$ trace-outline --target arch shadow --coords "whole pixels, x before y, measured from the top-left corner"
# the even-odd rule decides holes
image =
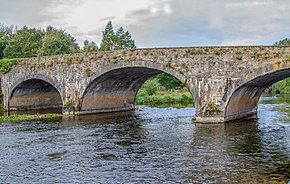
[[[8,104],[9,110],[26,110],[39,109],[43,109],[62,108],[63,106],[63,102],[61,94],[55,86],[48,82],[41,79],[33,78],[32,79],[28,79],[21,82],[13,89],[9,97],[9,101]]]
[[[151,68],[147,66],[124,66],[109,70],[99,75],[92,81],[90,83],[84,91],[81,98],[81,105],[80,109],[79,114],[85,114],[107,112],[123,111],[128,110],[133,110],[135,107],[135,98],[138,91],[145,81],[149,79],[154,76],[164,72],[172,75],[172,72],[164,71],[160,69]],[[192,92],[186,84],[183,78],[173,75],[185,85],[190,91],[192,96],[194,97]]]
[[[252,79],[244,83],[235,90],[230,97],[227,102],[225,107],[225,116],[227,121],[233,120],[234,119],[243,118],[249,116],[256,115],[259,99],[262,94],[267,88],[271,86],[275,83],[286,78],[290,77],[290,68],[284,68],[286,69],[277,70],[273,72],[267,73],[265,74]]]

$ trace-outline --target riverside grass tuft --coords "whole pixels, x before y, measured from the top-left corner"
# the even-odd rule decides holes
[[[16,115],[4,116],[0,116],[0,123],[3,122],[20,122],[25,121],[42,120],[52,120],[56,118],[60,118],[64,116],[61,114],[36,114],[34,115]]]

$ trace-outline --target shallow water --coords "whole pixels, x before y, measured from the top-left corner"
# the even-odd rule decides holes
[[[18,123],[0,123],[0,183],[270,183],[274,181],[288,182],[290,178],[289,174],[290,160],[290,103],[277,103],[271,98],[264,98],[259,106],[259,118],[255,120],[231,122],[226,124],[207,125],[195,124],[192,120],[194,113],[194,108],[166,108],[138,107],[136,111],[119,113],[85,116],[70,118],[63,118],[53,122],[37,121]]]

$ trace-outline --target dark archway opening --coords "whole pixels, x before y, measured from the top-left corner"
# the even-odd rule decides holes
[[[63,106],[62,98],[58,90],[51,84],[45,81],[38,79],[29,79],[19,84],[12,92],[11,96],[9,100],[9,110],[30,110],[51,109],[60,109],[60,113]]]
[[[135,100],[135,105],[143,105],[157,107],[193,107],[194,103],[193,100],[192,95],[184,84],[179,80],[175,77],[169,74],[163,72],[160,74],[158,74],[152,77],[145,82],[138,91]]]
[[[266,75],[259,76],[245,83],[236,89],[230,98],[227,104],[225,112],[225,115],[227,119],[228,120],[241,118],[253,115],[256,115],[259,101],[262,94],[270,87],[274,84],[286,78],[290,77],[290,69],[283,69],[277,71],[265,74]]]
[[[93,81],[90,84],[85,91],[82,97],[81,102],[81,109],[80,114],[96,113],[107,112],[113,112],[118,111],[131,110],[135,109],[135,102],[136,96],[138,91],[144,83],[146,81],[152,77],[157,75],[163,73],[163,71],[155,69],[144,67],[123,67],[125,68],[120,68],[109,71],[98,77]]]

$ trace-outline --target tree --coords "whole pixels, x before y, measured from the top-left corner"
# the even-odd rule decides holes
[[[94,52],[98,51],[98,47],[95,42],[90,42],[87,40],[84,41],[84,46],[81,51],[84,52]]]
[[[183,86],[182,82],[178,80],[178,79],[171,75],[166,73],[162,73],[158,75],[153,78],[156,78],[161,85],[162,86],[166,88],[166,90],[176,89],[179,88],[183,87]]]
[[[38,55],[41,55],[46,56],[51,55],[68,54],[75,53],[79,52],[79,48],[77,43],[75,43],[76,39],[69,34],[67,33],[63,30],[59,30],[50,26],[48,26],[42,40],[42,45]]]
[[[113,28],[112,23],[113,22],[109,21],[106,26],[105,30],[102,32],[103,36],[102,41],[100,46],[100,50],[103,51],[107,51],[114,50],[114,40],[113,42],[115,35]]]
[[[290,39],[288,38],[284,38],[286,39],[280,40],[280,41],[275,43],[274,45],[279,46],[289,46],[290,44]]]
[[[123,28],[121,27],[117,30],[116,35],[116,39],[117,37],[116,44],[117,42],[116,46],[116,50],[123,49],[134,49],[136,48],[135,43],[131,36],[131,35],[128,31],[124,32]]]
[[[9,39],[5,49],[4,48],[4,53],[5,57],[10,58],[11,58],[32,57],[37,56],[40,49],[42,45],[42,37],[44,36],[44,32],[42,30],[33,28],[31,29],[25,26],[21,29],[16,31],[16,33],[11,35]]]
[[[0,24],[0,38],[7,38],[13,34],[17,31],[17,27],[12,25],[8,26],[4,25],[5,24]]]
[[[0,38],[0,59],[4,58],[4,51],[8,43],[8,41],[6,39]]]
[[[17,27],[10,25],[12,26],[7,26],[3,24],[0,24],[0,59],[4,58],[4,51],[8,43],[8,40],[11,35],[17,30]]]
[[[109,21],[104,31],[103,32],[103,36],[102,41],[100,46],[100,50],[103,51],[108,51],[124,49],[135,49],[136,47],[134,40],[133,40],[131,35],[128,31],[124,32],[124,29],[121,27],[118,29],[116,33],[114,32],[112,23],[113,22]]]

